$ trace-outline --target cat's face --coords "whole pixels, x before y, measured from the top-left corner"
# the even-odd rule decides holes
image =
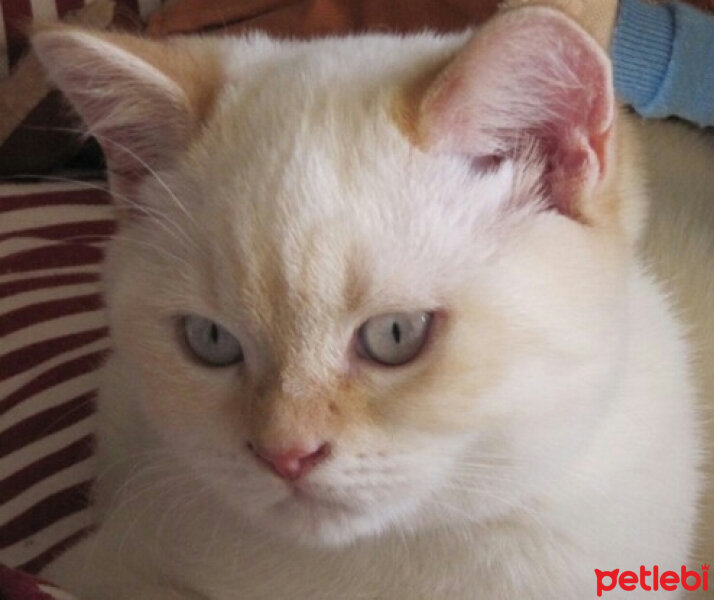
[[[211,115],[176,160],[139,184],[135,197],[145,214],[127,218],[110,250],[107,269],[107,298],[117,353],[129,366],[142,408],[168,447],[184,459],[203,485],[253,523],[311,544],[340,544],[396,526],[407,529],[486,520],[525,507],[586,449],[588,436],[608,409],[599,402],[620,362],[627,243],[610,229],[584,224],[565,209],[550,207],[547,178],[557,169],[535,154],[484,161],[463,152],[436,152],[418,147],[395,114],[398,74],[440,63],[464,41],[423,39],[362,38],[283,47],[263,40],[225,44],[223,55],[252,57],[256,64],[238,68],[222,86]],[[299,449],[311,467],[283,472],[265,459]],[[367,63],[390,56],[374,75],[364,74]]]

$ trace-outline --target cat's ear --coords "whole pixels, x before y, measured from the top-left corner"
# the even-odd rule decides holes
[[[95,136],[104,150],[113,184],[125,189],[152,170],[159,169],[170,163],[189,140],[209,111],[220,82],[220,72],[217,61],[207,49],[187,42],[160,42],[120,33],[97,32],[62,26],[49,26],[35,31],[32,41],[35,52],[47,71],[49,77],[66,96],[86,123],[90,134]]]
[[[612,143],[615,106],[609,59],[595,41],[580,27],[562,14],[552,9],[540,7],[514,10],[501,15],[481,29],[459,54],[436,77],[420,97],[416,112],[416,135],[420,145],[437,151],[452,152],[473,156],[476,164],[489,163],[491,158],[518,156],[518,152],[533,151],[534,145],[546,164],[545,183],[550,200],[556,209],[575,218],[580,218],[581,200],[590,195],[607,174]]]

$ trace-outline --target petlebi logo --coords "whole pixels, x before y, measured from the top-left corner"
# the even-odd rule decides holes
[[[650,571],[643,565],[639,567],[639,571],[621,571],[617,569],[606,571],[595,569],[597,597],[602,597],[604,592],[609,592],[617,589],[625,591],[632,591],[639,589],[646,591],[675,591],[681,589],[688,591],[709,590],[709,564],[701,564],[701,571],[689,570],[684,564],[679,571],[667,570],[661,570],[659,565],[654,565]]]

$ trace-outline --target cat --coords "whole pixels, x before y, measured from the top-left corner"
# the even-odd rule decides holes
[[[686,298],[663,286],[677,271],[651,265],[656,251],[685,252],[695,236],[661,236],[643,258],[648,206],[635,122],[615,104],[608,57],[580,26],[551,7],[525,7],[505,12],[474,32],[451,35],[364,35],[308,41],[277,41],[264,36],[183,38],[165,41],[61,27],[40,29],[32,45],[51,78],[70,100],[104,148],[120,221],[119,232],[107,250],[104,285],[114,350],[103,371],[99,400],[101,472],[94,492],[100,523],[96,532],[52,564],[44,574],[84,600],[571,599],[596,598],[596,570],[697,567],[690,559],[702,527],[696,512],[704,484],[704,434],[697,376],[695,338],[687,338]],[[712,275],[698,256],[698,280]],[[640,587],[626,598],[650,598]],[[624,597],[619,587],[603,596]]]

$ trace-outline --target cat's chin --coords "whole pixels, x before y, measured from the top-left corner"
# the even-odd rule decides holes
[[[262,526],[281,537],[308,547],[341,547],[346,546],[361,538],[376,536],[387,528],[402,511],[386,509],[378,512],[357,508],[348,504],[298,493],[294,493],[271,506],[256,519]]]

